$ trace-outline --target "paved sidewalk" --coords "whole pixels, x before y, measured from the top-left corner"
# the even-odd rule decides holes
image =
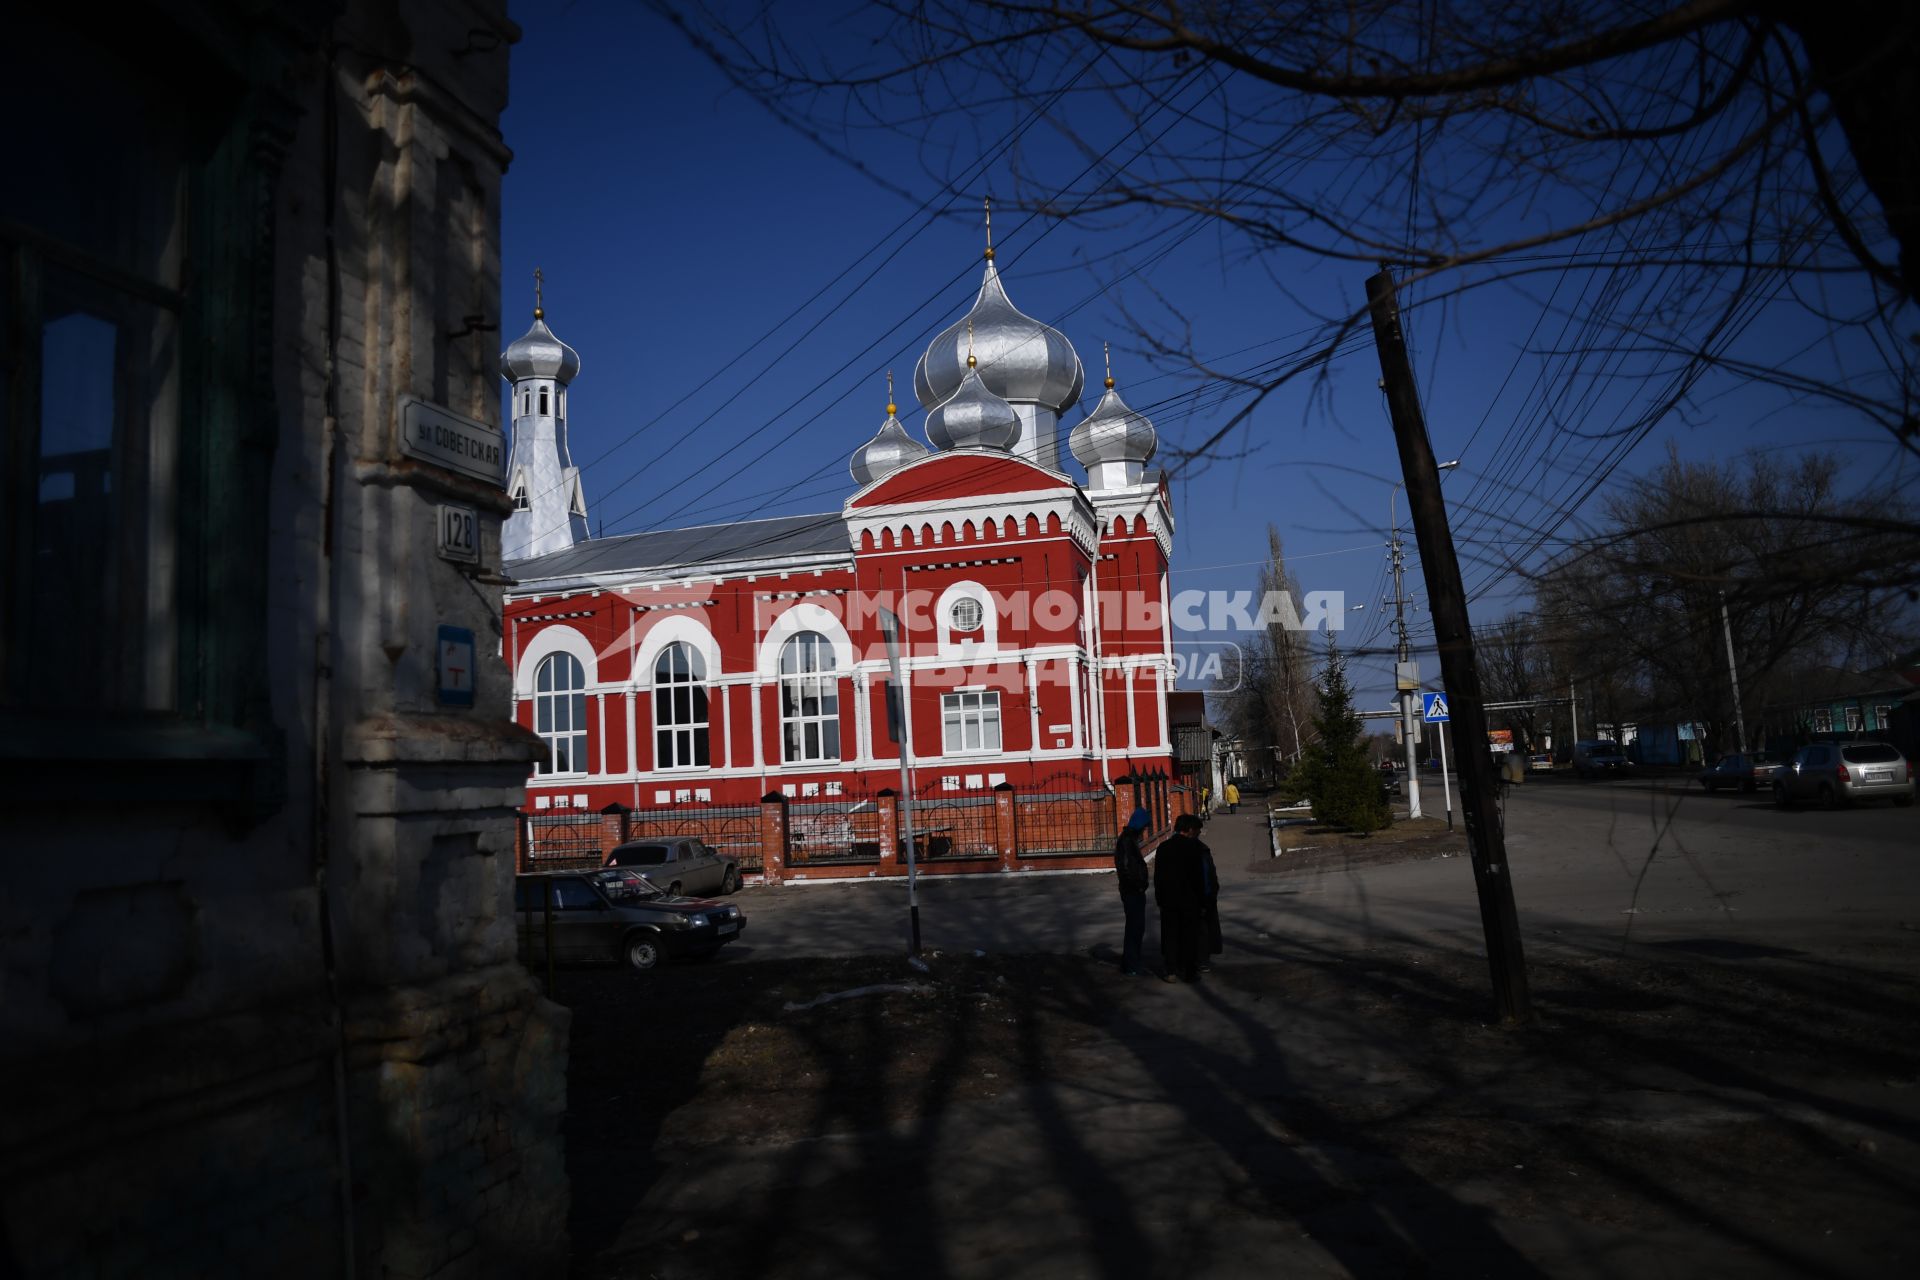
[[[1329,1275],[1779,1276],[1903,1274],[1920,1254],[1920,1058],[1916,1058],[1914,952],[1867,947],[1860,956],[1671,950],[1650,961],[1578,938],[1547,941],[1533,955],[1537,1022],[1519,1031],[1491,1027],[1469,871],[1461,861],[1276,875],[1256,815],[1208,825],[1221,869],[1229,952],[1198,987],[1121,977],[1113,964],[1121,917],[1109,877],[926,884],[927,971],[904,960],[904,887],[890,884],[751,891],[752,941],[709,966],[668,969],[639,984],[623,974],[568,974],[560,994],[576,1011],[569,1134],[579,1271],[596,1276],[1312,1276]]]

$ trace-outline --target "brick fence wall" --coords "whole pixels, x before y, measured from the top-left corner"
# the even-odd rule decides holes
[[[915,824],[914,850],[921,875],[1100,869],[1109,865],[1114,838],[1136,806],[1151,814],[1149,845],[1170,832],[1175,817],[1197,811],[1197,795],[1168,775],[1155,773],[1120,779],[1110,788],[1084,783],[1022,791],[1011,783],[980,791],[923,790],[908,805],[890,788],[868,795],[795,799],[774,793],[752,806],[690,805],[672,808],[634,809],[615,804],[600,811],[538,811],[519,814],[517,852],[521,871],[576,869],[601,865],[612,848],[626,841],[691,835],[737,861],[744,875],[773,885],[788,881],[906,875],[906,824]]]

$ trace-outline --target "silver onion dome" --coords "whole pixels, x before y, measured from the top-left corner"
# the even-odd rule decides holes
[[[975,368],[966,368],[956,390],[927,414],[925,429],[929,441],[938,449],[971,448],[1008,449],[1019,436],[1020,420],[1013,407],[989,388]]]
[[[908,434],[896,416],[896,405],[889,404],[887,418],[877,433],[854,453],[850,462],[850,471],[855,483],[865,486],[885,477],[908,463],[929,455],[931,451]]]
[[[557,338],[544,322],[542,310],[536,308],[533,324],[526,333],[509,345],[501,355],[500,366],[502,375],[511,382],[527,378],[553,378],[564,385],[578,375],[581,365],[580,356],[569,346]]]
[[[971,324],[971,351],[977,359],[978,374],[989,390],[1003,400],[1041,404],[1057,413],[1078,401],[1084,385],[1084,371],[1073,346],[1061,332],[1021,313],[1011,304],[989,255],[981,290],[970,312],[936,336],[916,366],[914,380],[916,397],[928,409],[953,396],[966,376]]]
[[[1130,462],[1144,464],[1157,452],[1157,434],[1150,420],[1127,406],[1109,377],[1105,393],[1095,409],[1070,431],[1069,448],[1076,460],[1090,470],[1099,463]]]

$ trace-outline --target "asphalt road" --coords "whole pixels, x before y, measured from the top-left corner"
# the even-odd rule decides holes
[[[1832,812],[1776,810],[1764,800],[1685,788],[1677,781],[1579,783],[1537,780],[1511,790],[1506,815],[1509,860],[1526,946],[1614,954],[1667,951],[1736,957],[1796,950],[1920,954],[1920,808],[1875,807]],[[1465,857],[1348,868],[1322,851],[1306,866],[1270,857],[1264,816],[1244,805],[1239,816],[1217,815],[1206,828],[1222,877],[1222,915],[1229,951],[1271,952],[1277,940],[1343,951],[1421,942],[1478,948],[1483,931],[1470,866]],[[1116,951],[1119,942],[1120,908],[1109,875],[1015,875],[962,880],[922,878],[919,893],[923,944],[939,950],[1002,953]],[[905,882],[890,880],[748,889],[739,897],[751,926],[721,961],[900,951],[908,936]]]

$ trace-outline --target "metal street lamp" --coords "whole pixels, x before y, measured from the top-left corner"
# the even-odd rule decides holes
[[[1409,660],[1409,646],[1404,614],[1408,601],[1402,589],[1404,558],[1397,525],[1397,497],[1405,481],[1394,482],[1390,494],[1390,542],[1394,588],[1395,621],[1397,633],[1396,687],[1400,703],[1402,736],[1408,773],[1407,790],[1410,820],[1422,817],[1417,771],[1413,690],[1402,688],[1402,673]],[[1436,471],[1452,470],[1459,465],[1459,459],[1436,464]]]

